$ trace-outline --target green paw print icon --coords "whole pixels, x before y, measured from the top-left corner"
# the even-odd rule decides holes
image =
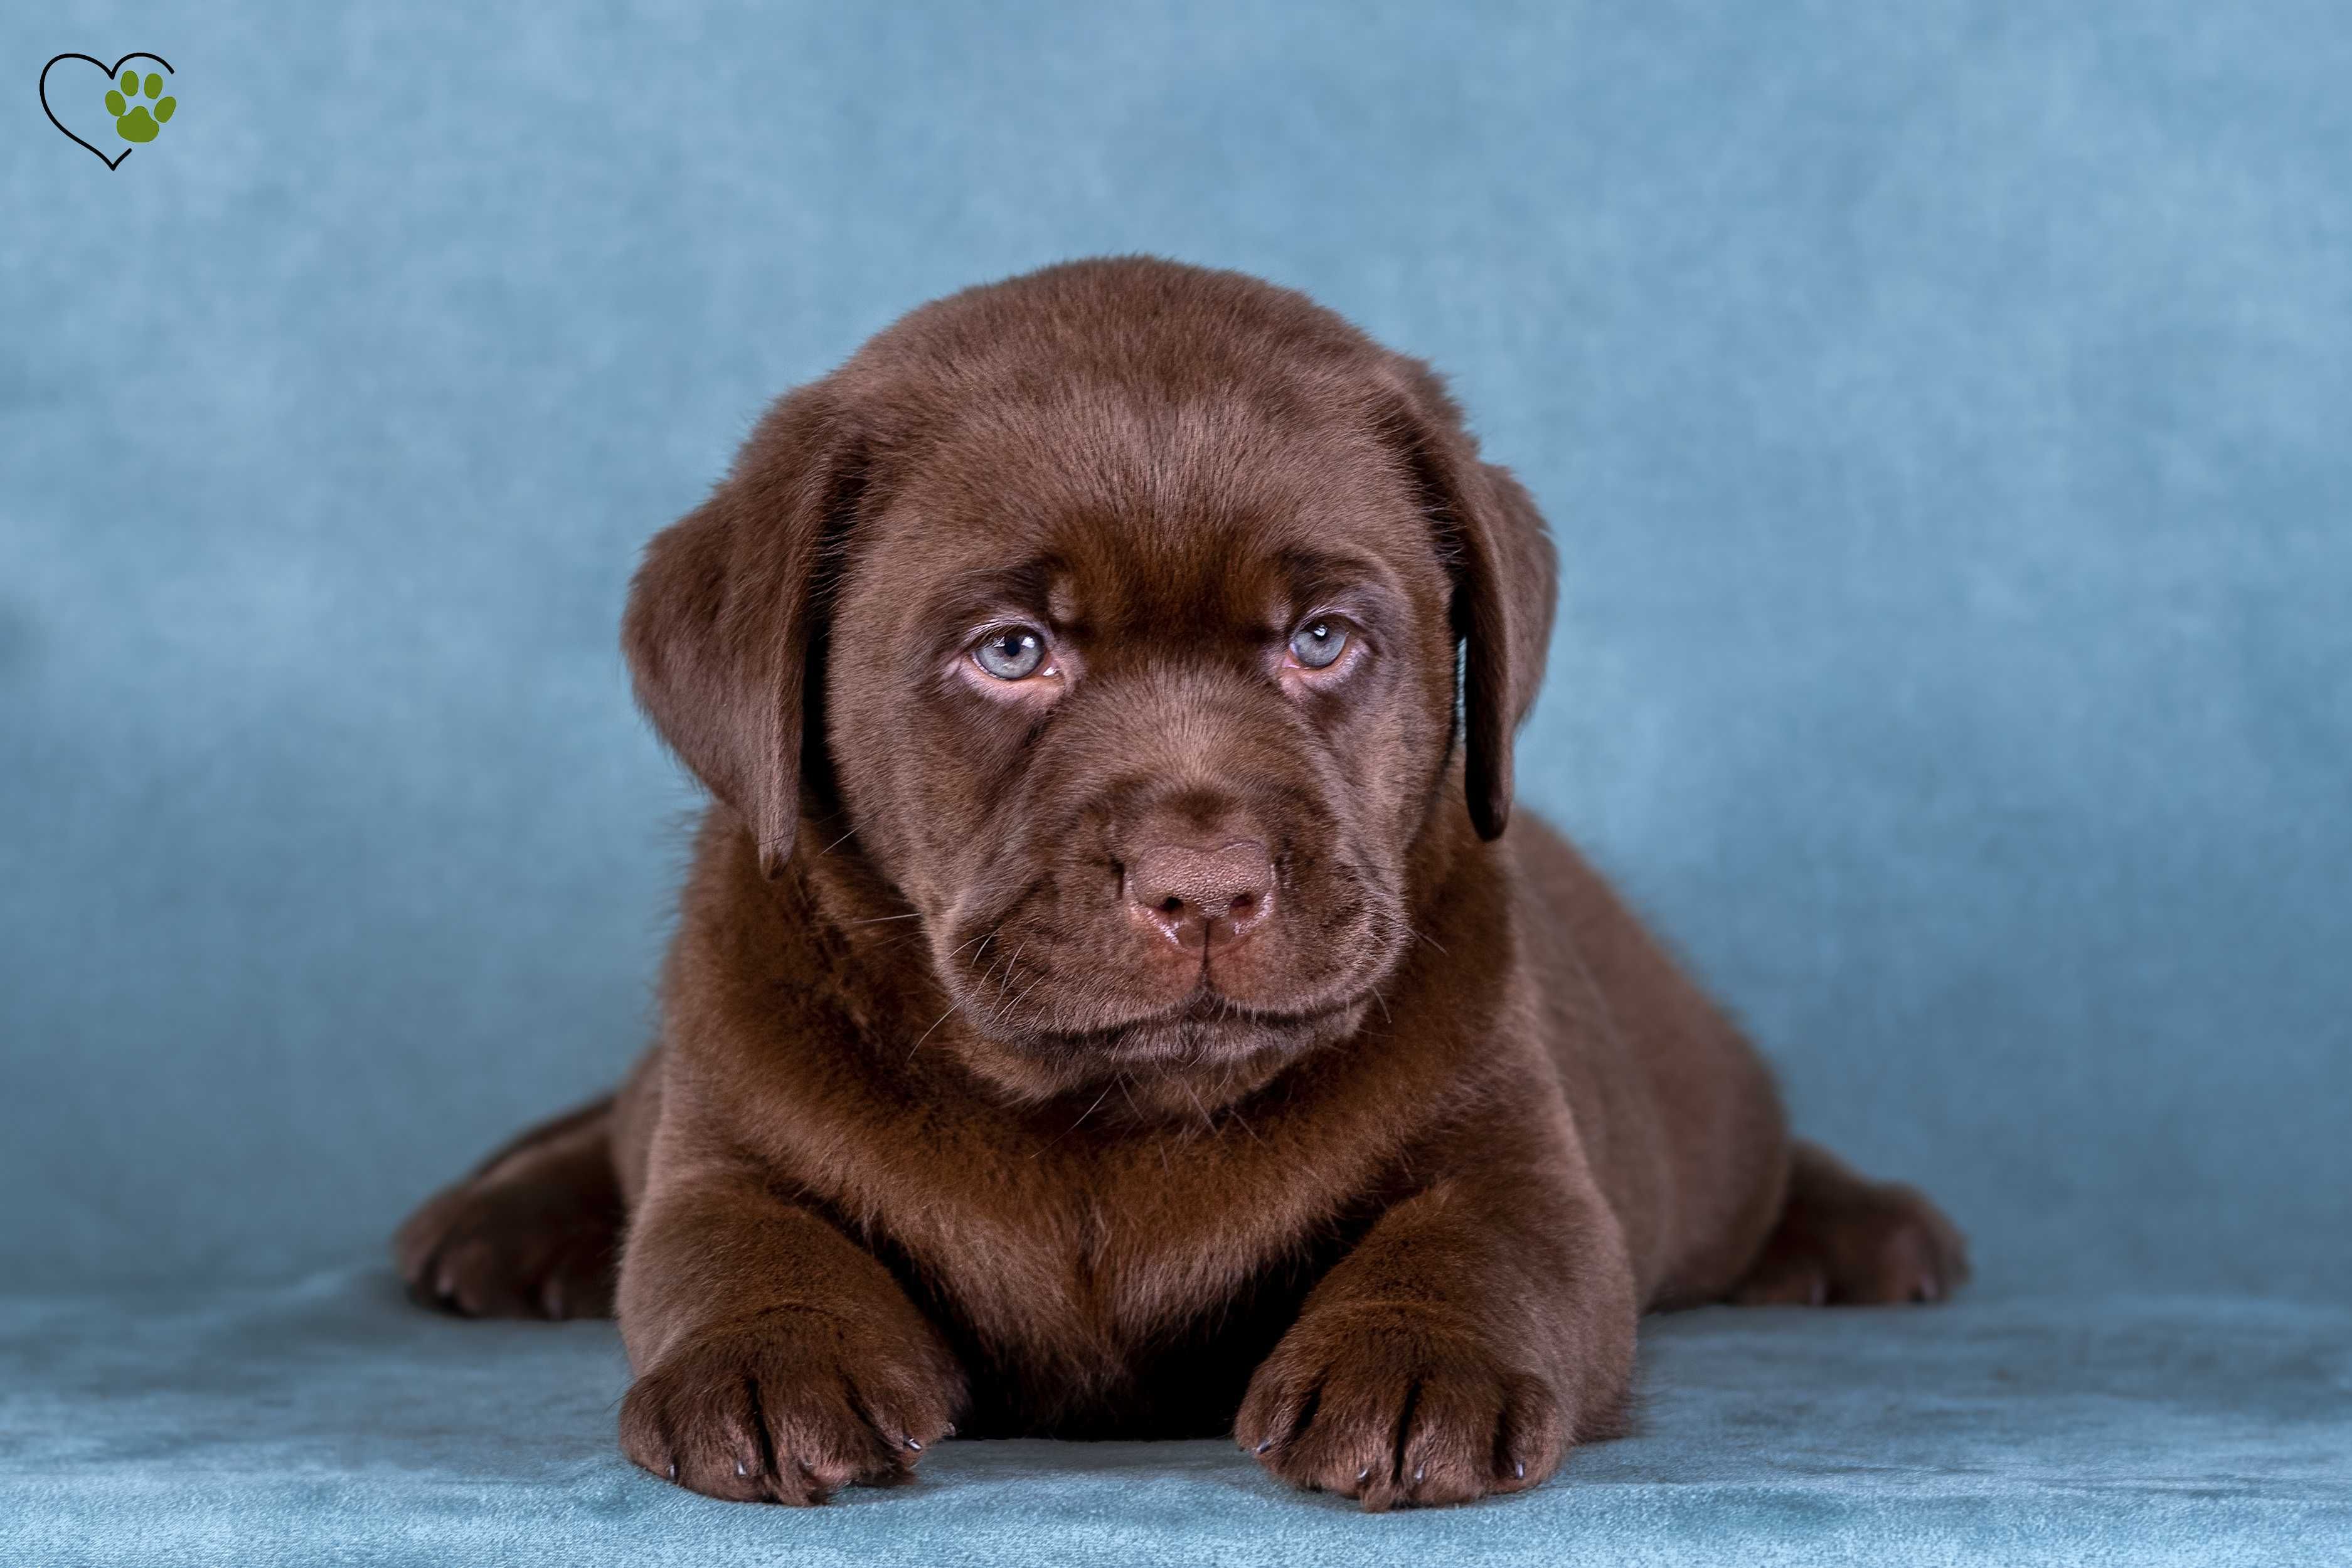
[[[110,88],[105,96],[106,108],[116,119],[116,131],[125,140],[138,144],[156,140],[162,125],[172,120],[176,109],[176,98],[163,95],[163,80],[159,73],[149,72],[142,81],[138,72],[125,69],[121,76],[119,89]],[[152,112],[148,102],[140,101],[142,87],[145,99],[152,101]]]

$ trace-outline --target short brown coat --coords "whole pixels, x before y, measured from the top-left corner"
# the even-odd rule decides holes
[[[1143,1437],[1230,1433],[1285,1479],[1384,1505],[1454,1501],[1540,1482],[1573,1445],[1623,1429],[1639,1312],[1717,1300],[1912,1300],[1941,1296],[1966,1270],[1957,1233],[1915,1192],[1865,1182],[1789,1134],[1762,1061],[1562,839],[1511,805],[1511,736],[1535,697],[1550,629],[1555,549],[1526,491],[1480,455],[1435,378],[1297,295],[1234,275],[1134,258],[1064,266],[925,306],[769,413],[710,500],[652,544],[624,634],[646,711],[711,792],[664,979],[662,1038],[614,1100],[525,1135],[403,1228],[401,1259],[420,1292],[464,1311],[593,1312],[613,1294],[609,1252],[626,1217],[616,1304],[637,1380],[622,1409],[623,1447],[642,1466],[715,1496],[810,1502],[845,1482],[896,1479],[944,1433]],[[1126,862],[1137,844],[1187,837],[1267,844],[1275,904],[1260,933],[1200,957],[1138,935]],[[1009,605],[1055,643],[1057,685],[1013,699],[956,660]],[[1314,677],[1279,662],[1290,624],[1329,601],[1360,642],[1343,677]]]

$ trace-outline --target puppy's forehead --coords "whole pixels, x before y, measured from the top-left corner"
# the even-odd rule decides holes
[[[1057,618],[1087,612],[1199,610],[1202,598],[1264,598],[1276,579],[1303,569],[1341,572],[1350,563],[1410,592],[1441,572],[1409,474],[1376,432],[1340,414],[1268,407],[1237,396],[1143,397],[1125,389],[1068,388],[1047,396],[994,403],[961,417],[910,455],[883,523],[896,558],[912,552],[929,559],[935,571],[981,571],[1047,559],[1056,566],[1045,583]]]

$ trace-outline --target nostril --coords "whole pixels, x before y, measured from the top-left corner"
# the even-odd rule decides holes
[[[1170,939],[1192,947],[1235,938],[1264,916],[1272,896],[1273,867],[1263,842],[1244,839],[1213,849],[1184,844],[1159,844],[1141,851],[1127,864],[1126,891],[1132,908]]]

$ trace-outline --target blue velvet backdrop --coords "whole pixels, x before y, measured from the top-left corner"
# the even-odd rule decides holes
[[[761,405],[913,304],[967,283],[1083,254],[1151,250],[1297,285],[1452,375],[1494,455],[1527,477],[1563,541],[1565,593],[1549,686],[1522,752],[1521,789],[1608,865],[1767,1043],[1810,1130],[1942,1196],[1979,1240],[1987,1294],[2150,1289],[2341,1296],[2351,1187],[2352,899],[2352,12],[2339,4],[1834,4],[684,5],[281,7],[206,5],[0,10],[0,1270],[20,1283],[277,1276],[377,1253],[402,1207],[516,1124],[600,1086],[640,1047],[688,793],[631,710],[614,637],[639,543],[699,497]],[[51,130],[32,90],[40,62],[62,49],[165,56],[180,113],[113,172]]]

